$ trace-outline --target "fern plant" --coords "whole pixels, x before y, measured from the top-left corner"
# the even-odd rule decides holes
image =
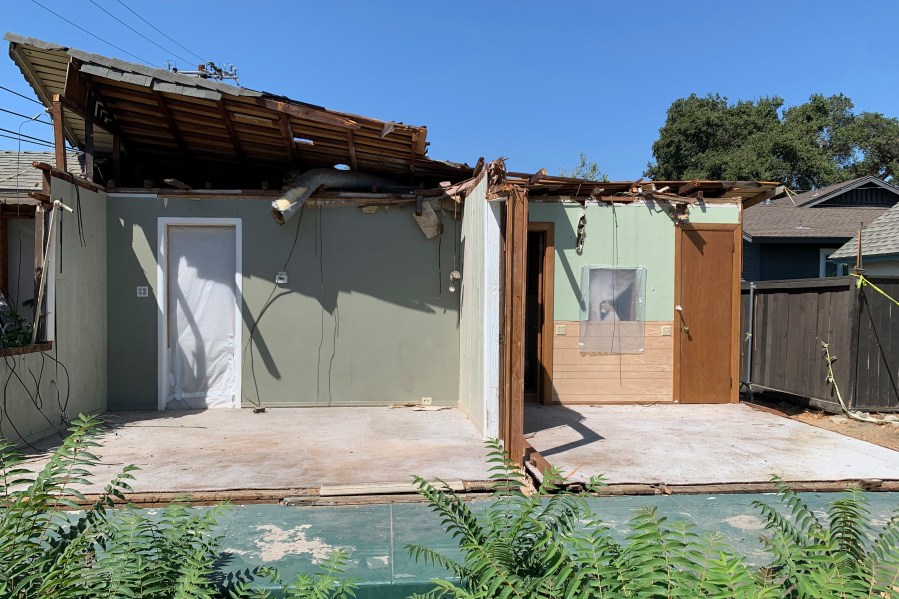
[[[899,599],[897,583],[899,540],[899,513],[878,532],[872,527],[863,494],[853,490],[832,504],[824,520],[813,514],[799,496],[778,480],[779,499],[791,517],[763,503],[754,504],[766,520],[768,535],[765,541],[774,560],[764,568],[753,567],[719,536],[700,536],[687,522],[670,522],[654,509],[639,509],[629,524],[630,533],[618,541],[582,496],[559,491],[559,472],[548,472],[538,490],[530,493],[520,470],[510,461],[497,440],[489,443],[494,491],[490,505],[477,512],[446,485],[436,485],[416,477],[417,486],[465,556],[460,561],[417,544],[406,547],[414,559],[446,569],[456,580],[436,580],[434,590],[418,598],[454,597],[467,599],[520,598],[683,598],[704,597],[750,599],[790,597],[799,599],[875,597]],[[594,479],[588,487],[594,491],[602,482]]]
[[[264,591],[254,591],[245,580],[228,594],[218,582],[217,564],[221,558],[220,539],[215,534],[216,523],[225,505],[198,511],[178,502],[166,508],[158,518],[151,518],[147,512],[129,507],[116,507],[116,502],[125,500],[136,467],[127,465],[105,488],[96,501],[84,511],[77,503],[85,500],[77,486],[89,483],[98,459],[93,452],[98,445],[99,419],[79,415],[70,429],[70,433],[40,471],[34,473],[23,467],[23,456],[9,443],[0,439],[0,597],[16,599],[120,598],[193,599],[267,597]],[[356,582],[342,576],[349,561],[339,553],[326,560],[319,572],[285,583],[262,567],[254,574],[277,583],[289,599],[344,599],[352,596]]]

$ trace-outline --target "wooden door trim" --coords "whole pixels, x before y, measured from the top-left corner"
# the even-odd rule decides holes
[[[738,223],[733,224],[711,223],[697,223],[677,226],[675,236],[675,251],[674,304],[679,306],[682,301],[682,271],[681,266],[683,237],[687,231],[733,231],[731,324],[730,331],[730,368],[731,384],[729,401],[736,404],[739,400],[739,339],[740,311],[740,277],[742,261],[742,225]],[[673,401],[679,403],[681,399],[681,335],[679,329],[681,325],[681,316],[674,308],[673,326],[677,329],[673,342]]]
[[[554,311],[554,222],[528,222],[528,232],[540,232],[544,234],[544,242],[543,267],[541,271],[540,292],[538,299],[543,317],[538,336],[538,352],[541,370],[539,378],[539,387],[538,391],[540,402],[544,404],[552,404],[553,379],[552,381],[553,367]]]

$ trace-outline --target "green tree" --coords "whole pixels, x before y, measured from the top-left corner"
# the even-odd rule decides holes
[[[580,152],[578,164],[574,167],[570,169],[564,167],[560,167],[559,172],[560,176],[587,180],[592,181],[608,181],[608,175],[601,171],[597,163],[588,159],[584,152]]]
[[[795,189],[808,189],[828,185],[869,173],[884,178],[899,176],[899,120],[876,113],[864,112],[856,114],[851,99],[841,94],[832,96],[812,95],[806,103],[787,108],[780,97],[763,97],[754,101],[729,102],[727,98],[719,95],[698,96],[694,95],[674,101],[668,111],[666,121],[653,145],[654,162],[648,165],[645,176],[658,180],[721,179],[780,181]]]

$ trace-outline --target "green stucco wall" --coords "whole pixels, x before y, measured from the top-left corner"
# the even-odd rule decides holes
[[[259,399],[267,406],[378,405],[420,401],[423,396],[432,397],[435,404],[452,405],[458,402],[458,295],[446,291],[454,253],[452,218],[444,218],[447,229],[442,242],[426,239],[412,217],[412,208],[394,208],[367,215],[355,206],[306,208],[292,259],[286,269],[290,282],[277,288],[273,302],[259,322],[252,353],[247,352],[243,362],[243,405]],[[242,218],[243,300],[243,356],[250,329],[272,291],[276,273],[282,269],[297,231],[297,219],[279,227],[271,216],[268,201],[256,199],[199,199],[113,196],[109,198],[108,240],[109,246],[109,409],[157,409],[157,218],[166,217]],[[150,285],[151,298],[136,298],[137,285]],[[321,253],[315,238],[321,229]]]
[[[586,265],[646,266],[646,321],[666,321],[673,319],[674,287],[674,224],[662,207],[653,203],[639,203],[612,206],[605,204],[588,206],[586,210],[587,220],[587,233],[582,256],[575,252],[576,228],[582,209],[579,205],[559,202],[549,203],[529,203],[529,220],[533,222],[553,222],[555,231],[554,320],[579,321],[581,297],[580,290],[581,268]],[[709,204],[690,208],[690,221],[696,223],[738,223],[740,213],[738,204]]]

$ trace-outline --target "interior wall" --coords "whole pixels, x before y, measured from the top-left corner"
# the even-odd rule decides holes
[[[308,207],[282,227],[270,216],[270,199],[190,199],[143,194],[135,196],[115,194],[109,198],[109,409],[154,411],[157,406],[157,218],[166,217],[241,218],[242,224],[243,298],[243,342],[238,359],[242,365],[242,405],[317,406],[387,405],[418,402],[430,396],[434,405],[454,405],[458,402],[459,294],[447,290],[456,245],[451,241],[458,230],[451,213],[443,213],[444,236],[428,241],[412,217],[413,207],[383,209],[368,215],[355,206]],[[288,284],[274,286],[276,274],[284,269],[288,275]],[[149,298],[136,298],[136,286],[149,286]],[[296,238],[290,263],[284,266]],[[246,348],[254,325],[253,343]]]
[[[555,250],[554,280],[552,402],[577,404],[673,402],[673,333],[675,269],[674,258],[675,226],[665,206],[652,202],[639,202],[615,205],[600,203],[586,207],[586,235],[582,256],[575,251],[577,222],[584,210],[578,204],[557,202],[530,202],[528,219],[532,222],[550,222],[554,224]],[[646,267],[646,294],[644,351],[636,354],[594,354],[581,352],[579,345],[579,323],[583,299],[580,289],[581,269],[588,264],[625,267],[640,266]],[[740,223],[740,204],[707,204],[690,207],[689,218],[692,223]]]
[[[499,433],[498,413],[499,405],[499,327],[500,303],[500,202],[486,202],[487,180],[484,175],[466,198],[464,205],[461,242],[465,258],[461,284],[459,396],[459,406],[485,437],[497,437]]]
[[[0,434],[9,439],[33,441],[62,429],[63,407],[68,420],[78,415],[103,412],[107,405],[107,344],[106,193],[82,189],[54,177],[51,181],[51,195],[81,213],[71,214],[64,212],[56,227],[48,270],[54,273],[55,280],[47,289],[50,334],[54,339],[53,349],[44,354],[34,353],[5,358],[0,364],[0,377],[8,382],[3,395],[3,417],[0,421]]]

